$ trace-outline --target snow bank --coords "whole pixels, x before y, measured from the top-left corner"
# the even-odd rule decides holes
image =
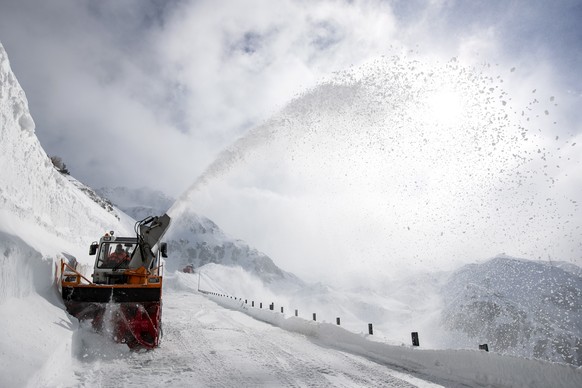
[[[406,276],[378,281],[362,281],[357,288],[339,289],[321,283],[307,284],[296,290],[288,290],[275,284],[265,284],[251,271],[211,263],[200,268],[201,289],[221,294],[234,295],[263,304],[276,303],[278,312],[281,306],[288,311],[298,310],[300,315],[309,318],[317,312],[318,321],[335,323],[337,317],[341,318],[342,327],[354,332],[367,332],[368,323],[374,323],[374,338],[396,345],[411,343],[410,332],[419,332],[423,349],[477,349],[479,344],[488,343],[491,350],[497,353],[569,364],[580,366],[577,352],[580,335],[580,301],[581,279],[576,273],[576,266],[569,272],[542,262],[498,257],[483,263],[464,266],[455,273],[411,273]]]
[[[257,319],[274,325],[286,330],[299,333],[313,338],[320,344],[364,356],[375,361],[437,383],[447,385],[533,387],[582,387],[582,369],[567,365],[509,356],[474,350],[427,350],[405,346],[397,346],[371,341],[367,335],[355,334],[333,324],[315,322],[265,309],[254,308],[240,299],[234,299],[230,297],[207,294],[207,297],[222,306],[240,311]]]
[[[30,295],[23,298],[11,298],[0,306],[0,315],[2,319],[0,329],[3,334],[0,339],[0,387],[42,386],[38,383],[45,380],[48,374],[60,374],[71,365],[71,354],[72,334],[76,329],[76,324],[64,310],[55,296],[49,300],[35,292]]]
[[[371,336],[362,332],[347,330],[342,318],[341,327],[331,323],[321,322],[322,318],[318,313],[316,321],[304,318],[305,312],[301,312],[299,317],[294,316],[294,310],[285,310],[285,314],[279,312],[281,303],[288,303],[278,296],[270,295],[256,286],[257,280],[249,275],[242,276],[234,269],[217,265],[204,266],[200,274],[192,274],[176,273],[172,278],[171,284],[182,291],[197,292],[199,283],[203,294],[221,306],[242,312],[258,320],[272,324],[286,330],[302,334],[311,338],[319,344],[363,356],[375,361],[445,386],[456,386],[460,385],[473,386],[551,387],[575,387],[582,386],[582,369],[569,365],[475,350],[428,349],[424,346],[417,348],[387,340],[376,332]],[[251,306],[251,298],[246,300],[233,295],[245,295],[245,299],[250,294],[261,297],[255,299],[254,307]],[[269,308],[269,299],[278,303],[272,312]],[[229,290],[239,290],[235,293],[228,293]],[[264,301],[261,309],[258,300]],[[421,332],[421,346],[424,338]]]
[[[53,259],[45,257],[18,237],[0,231],[0,318],[0,330],[3,334],[0,339],[0,387],[16,387],[25,385],[38,386],[40,381],[46,379],[47,374],[54,374],[70,366],[71,359],[70,355],[72,334],[76,327],[76,322],[70,318],[63,308],[62,302],[52,282]]]
[[[296,285],[296,288],[289,288],[287,282],[275,282],[267,284],[252,272],[240,267],[232,267],[211,263],[195,270],[200,274],[200,288],[207,291],[243,297],[250,302],[255,301],[257,305],[261,302],[265,304],[275,303],[278,311],[282,307],[288,311],[298,310],[300,316],[311,317],[312,313],[317,313],[318,321],[335,323],[337,317],[340,317],[342,326],[353,332],[367,331],[367,326],[371,321],[374,325],[375,337],[396,345],[410,343],[410,331],[417,331],[421,333],[423,348],[477,348],[476,340],[467,346],[468,340],[460,343],[458,334],[452,335],[444,330],[440,324],[441,308],[439,289],[448,273],[424,275],[413,273],[409,277],[382,281],[374,284],[369,281],[363,285],[353,289],[338,289],[322,283]],[[192,278],[191,282],[197,283],[199,277],[196,273]],[[197,290],[197,284],[193,284],[192,288]]]

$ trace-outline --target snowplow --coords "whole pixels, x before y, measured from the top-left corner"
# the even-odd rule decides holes
[[[90,244],[89,255],[96,255],[91,281],[78,271],[76,260],[66,262],[62,259],[60,265],[59,286],[67,312],[82,322],[89,321],[95,331],[110,335],[116,342],[125,343],[131,349],[152,349],[158,346],[161,332],[162,291],[163,271],[162,257],[167,257],[167,244],[160,241],[170,225],[170,217],[166,214],[159,217],[148,217],[135,223],[135,237],[118,237],[111,231],[103,235],[98,242]]]

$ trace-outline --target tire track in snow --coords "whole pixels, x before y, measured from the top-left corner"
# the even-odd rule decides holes
[[[87,387],[128,387],[148,385],[179,387],[340,387],[414,387],[411,383],[399,378],[402,374],[358,356],[319,346],[301,334],[287,332],[277,327],[258,321],[237,311],[224,309],[201,295],[172,291],[164,293],[163,334],[160,349],[144,352],[129,352],[124,345],[109,343],[102,337],[87,330],[78,333],[76,357],[73,363],[74,386]],[[415,379],[423,386],[435,386]]]

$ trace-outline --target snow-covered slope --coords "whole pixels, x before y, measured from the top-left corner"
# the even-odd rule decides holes
[[[70,350],[71,336],[74,325],[65,312],[60,299],[52,286],[55,264],[59,258],[74,255],[85,267],[91,261],[86,253],[90,243],[107,230],[130,231],[132,225],[128,216],[103,207],[104,203],[95,197],[89,197],[90,190],[72,178],[65,177],[56,170],[41,146],[34,132],[35,124],[28,110],[27,99],[12,71],[4,48],[0,43],[0,318],[0,377],[0,386],[7,387],[23,386],[35,374],[51,363],[61,366],[71,357],[62,357]]]
[[[134,189],[126,187],[104,187],[95,191],[101,196],[106,198],[127,214],[136,220],[141,220],[149,216],[163,215],[170,207],[175,200],[163,193],[146,187],[138,189]]]
[[[266,255],[241,240],[235,239],[225,234],[214,222],[209,219],[189,211],[185,211],[174,219],[171,228],[166,236],[168,243],[170,259],[166,262],[170,270],[180,269],[189,264],[196,268],[209,263],[215,263],[230,266],[239,266],[258,277],[267,284],[278,289],[296,289],[304,283],[294,275],[281,269]]]
[[[526,357],[533,357],[558,362],[564,362],[576,365],[582,365],[582,277],[547,263],[516,259],[507,257],[498,257],[481,264],[467,265],[454,273],[444,287],[443,296],[444,304],[443,317],[444,325],[451,330],[469,338],[472,342],[487,343],[493,351]]]
[[[22,231],[17,234],[33,246],[38,245],[34,236],[30,233],[26,233],[21,229],[31,225],[54,234],[58,237],[73,244],[87,244],[103,231],[119,224],[117,217],[110,212],[104,211],[101,207],[56,170],[41,146],[34,132],[35,124],[29,112],[26,97],[11,70],[5,50],[0,45],[0,166],[0,179],[3,183],[0,190],[0,229],[8,233]]]

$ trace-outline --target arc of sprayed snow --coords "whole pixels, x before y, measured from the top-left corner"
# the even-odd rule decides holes
[[[247,155],[253,150],[266,145],[275,136],[277,126],[273,126],[270,121],[252,130],[246,135],[240,138],[229,147],[221,152],[215,161],[211,163],[186,191],[179,197],[168,211],[168,213],[171,217],[175,217],[185,211],[188,207],[192,200],[192,195],[215,179],[225,174],[232,169],[232,167],[244,161]]]
[[[346,85],[339,84],[337,80],[343,77],[343,72],[330,79],[325,79],[312,88],[305,91],[297,96],[291,101],[276,115],[263,124],[253,129],[219,154],[215,161],[211,163],[186,191],[177,199],[167,213],[174,218],[186,210],[192,199],[192,195],[205,186],[214,179],[219,177],[230,171],[232,167],[243,161],[251,151],[267,145],[283,131],[290,126],[292,126],[298,111],[304,113],[305,98],[311,99],[307,105],[312,106],[322,106],[327,98],[326,94],[321,92],[321,87],[349,88],[358,83],[358,79],[349,78]],[[345,74],[351,74],[349,70]]]

